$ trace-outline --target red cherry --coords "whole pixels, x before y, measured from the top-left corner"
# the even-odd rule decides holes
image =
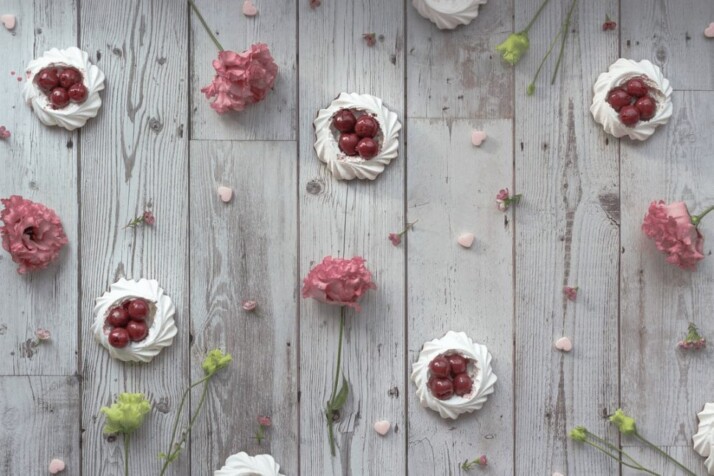
[[[630,105],[633,99],[625,90],[618,88],[609,91],[607,98],[607,102],[618,112],[623,106]]]
[[[459,396],[463,396],[471,392],[473,386],[473,382],[469,375],[465,373],[460,373],[454,378],[453,383],[454,393]]]
[[[67,88],[73,85],[82,81],[82,76],[79,71],[73,68],[67,68],[62,70],[59,74],[59,82],[62,87]]]
[[[454,375],[460,374],[466,372],[468,361],[469,360],[459,354],[454,354],[447,356],[447,361],[448,359],[451,369],[451,374]]]
[[[145,322],[135,321],[131,321],[126,325],[126,330],[130,339],[135,342],[143,340],[148,334],[148,328]]]
[[[129,344],[130,339],[128,331],[125,329],[120,327],[116,327],[110,331],[108,337],[108,341],[111,346],[118,348],[122,348]]]
[[[640,111],[634,106],[629,105],[621,108],[619,112],[619,117],[621,122],[625,125],[631,126],[637,123],[640,119]]]
[[[125,327],[129,321],[129,316],[125,309],[121,307],[113,307],[109,312],[106,319],[106,323],[114,327]]]
[[[657,105],[653,98],[649,96],[645,96],[640,98],[635,102],[634,106],[639,110],[640,114],[640,119],[646,121],[652,119],[656,113]]]
[[[379,148],[377,142],[373,139],[369,137],[365,137],[360,140],[356,147],[357,153],[364,159],[368,160],[374,158],[378,154]]]
[[[438,399],[442,400],[446,400],[452,397],[454,393],[453,385],[451,380],[447,378],[432,377],[429,382],[428,385],[433,395]]]
[[[339,147],[343,152],[349,156],[356,156],[357,152],[356,148],[360,140],[356,134],[352,133],[345,133],[340,135],[338,143]]]
[[[68,90],[68,95],[72,101],[80,103],[84,101],[87,97],[88,92],[86,88],[83,83],[79,82],[71,86]]]
[[[357,120],[356,120],[355,116],[351,110],[347,109],[340,109],[333,117],[333,125],[338,131],[343,132],[352,132],[354,129]]]
[[[626,92],[632,96],[639,97],[645,96],[648,92],[648,87],[642,79],[634,78],[627,81],[625,88]]]
[[[148,304],[142,299],[134,299],[130,301],[128,306],[127,311],[131,320],[138,321],[143,321],[146,317],[148,313],[149,309]]]
[[[67,90],[61,87],[55,87],[50,94],[50,101],[54,108],[56,109],[65,107],[69,102],[69,96]]]
[[[42,90],[46,91],[50,91],[54,88],[58,86],[59,82],[58,74],[56,69],[52,68],[44,68],[37,76],[37,83]]]
[[[379,125],[376,119],[368,114],[364,114],[358,118],[354,128],[356,134],[361,137],[368,137],[372,138],[378,134],[379,130]]]
[[[433,375],[440,377],[447,377],[450,375],[451,369],[449,362],[444,356],[438,356],[430,362],[429,367]]]

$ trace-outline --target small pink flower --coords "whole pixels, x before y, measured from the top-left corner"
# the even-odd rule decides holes
[[[131,220],[124,228],[135,228],[139,226],[144,224],[148,226],[153,226],[156,221],[155,215],[149,210],[145,210],[143,214],[136,217]]]
[[[572,287],[566,286],[562,289],[567,299],[571,301],[575,301],[576,300],[578,291],[578,287]]]
[[[14,262],[19,264],[18,273],[23,274],[32,271],[43,269],[58,257],[61,249],[67,244],[68,240],[58,216],[54,211],[41,204],[27,200],[20,196],[14,195],[7,199],[0,200],[5,208],[0,214],[0,220],[4,221],[4,226],[0,227],[0,234],[3,248],[10,253]]]
[[[389,239],[395,247],[402,243],[401,242],[401,234],[397,233],[390,233],[388,236]]]
[[[369,289],[377,289],[369,270],[364,266],[365,260],[359,256],[351,259],[333,258],[329,256],[324,258],[322,262],[314,267],[304,279],[302,294],[303,298],[313,298],[322,302],[335,305],[352,307],[358,311],[362,309],[357,303]]]
[[[483,455],[479,457],[477,461],[477,464],[481,466],[487,466],[488,463],[486,455]]]
[[[256,309],[257,305],[257,302],[253,300],[244,300],[242,304],[242,309],[245,311],[250,312]]]
[[[373,47],[376,43],[376,34],[374,33],[363,33],[363,38],[365,42],[368,47]]]
[[[40,341],[46,341],[50,340],[51,336],[50,332],[46,329],[42,328],[38,328],[35,332],[36,338]]]
[[[654,240],[656,246],[659,250],[668,255],[666,261],[683,269],[694,270],[698,261],[704,258],[703,251],[703,244],[704,238],[692,222],[692,218],[684,202],[674,202],[668,205],[663,201],[651,203],[642,225],[642,230],[650,239]]]
[[[3,140],[8,138],[11,137],[11,132],[8,130],[7,130],[5,126],[0,126],[0,140]]]
[[[257,420],[259,424],[260,425],[264,427],[269,427],[272,425],[272,421],[270,417],[268,416],[258,416]]]
[[[210,105],[217,113],[222,114],[232,111],[241,111],[249,104],[255,103],[264,99],[273,86],[278,72],[278,67],[270,53],[268,46],[262,43],[252,45],[248,50],[240,53],[226,50],[219,52],[218,57],[212,64],[217,73],[211,84],[201,89],[207,99],[216,98]]]
[[[310,7],[312,8],[316,8],[320,6],[321,4],[321,0],[310,0]]]
[[[688,332],[687,336],[683,340],[678,343],[678,347],[684,350],[699,350],[706,347],[706,339],[702,337],[699,333],[697,328],[694,324],[690,323],[688,328]]]
[[[155,223],[155,217],[151,211],[148,210],[143,213],[143,219],[144,223],[152,227]]]
[[[515,205],[519,203],[522,196],[519,194],[511,196],[508,188],[504,188],[499,191],[496,196],[496,200],[497,208],[501,211],[506,211],[511,205]]]

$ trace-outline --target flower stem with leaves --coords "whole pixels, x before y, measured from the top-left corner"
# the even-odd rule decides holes
[[[215,35],[211,30],[203,16],[193,0],[188,0],[189,5],[195,13],[203,27],[210,37],[214,44],[215,44],[219,51],[224,51],[223,47]]]
[[[624,466],[641,471],[654,476],[660,476],[659,474],[646,468],[624,451],[594,434],[590,432],[584,427],[579,426],[571,430],[569,435],[571,439],[588,445],[605,454]]]
[[[334,422],[339,417],[339,413],[345,404],[349,393],[349,384],[343,373],[342,378],[342,383],[338,392],[338,382],[342,373],[341,368],[341,362],[345,321],[345,309],[342,307],[341,312],[337,360],[335,370],[335,376],[331,395],[326,405],[326,411],[325,413],[327,421],[330,447],[332,456],[336,454],[334,431]]]

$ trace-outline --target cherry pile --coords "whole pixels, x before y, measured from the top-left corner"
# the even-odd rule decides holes
[[[40,89],[47,95],[51,104],[54,109],[61,109],[67,106],[70,102],[81,103],[86,100],[88,93],[87,89],[83,83],[83,78],[81,73],[77,69],[70,67],[65,68],[56,66],[45,68],[38,73],[35,80]]]
[[[379,145],[375,138],[380,131],[379,123],[374,117],[368,114],[361,114],[358,119],[352,110],[346,109],[340,109],[333,117],[332,124],[335,129],[340,132],[338,143],[340,150],[349,156],[359,156],[365,160],[369,160],[375,157],[379,151]]]
[[[622,123],[627,126],[634,126],[640,121],[647,121],[653,118],[656,113],[657,108],[657,104],[651,94],[645,78],[632,78],[622,85],[609,91],[607,97],[607,101],[619,114],[619,118]]]
[[[430,362],[429,367],[431,376],[428,381],[427,386],[436,399],[447,400],[455,396],[463,396],[468,394],[472,391],[473,381],[466,371],[470,360],[458,354],[452,354],[450,355],[440,355],[436,357]]]
[[[149,313],[149,305],[144,299],[138,298],[133,298],[111,308],[108,313],[105,321],[111,328],[108,337],[109,344],[117,348],[124,348],[131,342],[138,342],[146,338],[148,334],[148,327],[146,320]]]

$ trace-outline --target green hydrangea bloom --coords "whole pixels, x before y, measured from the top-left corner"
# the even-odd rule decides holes
[[[496,46],[496,50],[500,53],[505,61],[512,65],[518,63],[521,58],[529,49],[529,38],[527,32],[523,31],[524,32],[514,33],[510,34],[505,41]]]
[[[620,432],[626,435],[632,435],[637,433],[635,421],[634,419],[626,415],[621,409],[617,409],[614,415],[609,418],[610,422],[617,426]]]
[[[202,368],[207,376],[212,376],[218,371],[227,366],[232,360],[232,355],[225,353],[219,349],[214,349],[208,353],[202,364]]]
[[[103,432],[106,434],[129,434],[139,428],[143,423],[145,415],[151,411],[151,404],[142,393],[123,393],[117,396],[117,402],[109,407],[102,407],[101,412],[105,414],[106,421]]]
[[[569,433],[570,438],[576,441],[583,442],[585,441],[587,437],[587,433],[588,433],[585,427],[581,426],[577,426],[571,430],[570,435]]]

